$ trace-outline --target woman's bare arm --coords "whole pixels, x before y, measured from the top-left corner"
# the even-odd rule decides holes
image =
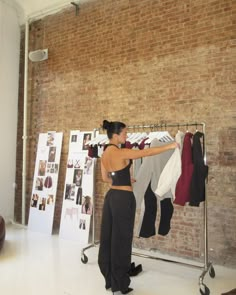
[[[136,159],[144,157],[156,155],[171,149],[174,149],[180,146],[175,142],[172,143],[157,147],[153,147],[141,150],[134,150],[125,148],[117,150],[116,152],[117,156],[121,159]]]

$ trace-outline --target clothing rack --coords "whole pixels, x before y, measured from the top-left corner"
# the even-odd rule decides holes
[[[204,210],[204,262],[201,266],[189,263],[173,260],[158,257],[135,252],[132,252],[132,256],[133,255],[141,257],[175,263],[202,269],[202,273],[199,277],[199,290],[202,295],[209,295],[210,291],[208,287],[203,283],[205,275],[209,272],[210,277],[213,278],[215,277],[215,271],[211,261],[209,261],[208,252],[208,228],[207,205],[207,192],[205,193]],[[188,127],[195,126],[197,130],[200,125],[204,136],[203,146],[204,156],[204,162],[206,165],[206,124],[203,122],[200,123],[196,122],[192,122],[188,123],[169,123],[171,124],[164,123],[145,125],[137,125],[127,126],[127,128],[133,130],[140,129],[144,130],[147,129],[151,130],[164,129],[172,127],[185,127],[188,131]],[[95,207],[94,205],[92,228],[92,243],[86,247],[82,249],[81,254],[81,260],[84,264],[88,262],[88,258],[84,252],[90,248],[95,246],[100,243],[95,241]],[[94,135],[102,129],[101,127],[94,129]]]

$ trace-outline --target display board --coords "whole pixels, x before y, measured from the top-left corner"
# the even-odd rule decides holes
[[[63,134],[55,132],[40,133],[39,136],[36,159],[32,191],[30,203],[30,208],[28,224],[28,229],[34,231],[50,234],[52,233],[53,221],[56,197],[61,152],[62,140]]]
[[[89,242],[90,223],[93,210],[94,186],[94,174],[95,162],[96,160],[88,156],[88,146],[85,144],[93,138],[93,132],[82,132],[75,130],[70,133],[69,151],[68,155],[67,166],[62,209],[59,237],[61,238],[79,241],[79,243],[83,245]]]

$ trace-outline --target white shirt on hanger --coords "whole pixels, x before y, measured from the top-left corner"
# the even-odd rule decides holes
[[[180,148],[177,147],[172,155],[166,164],[160,176],[157,187],[155,191],[155,193],[161,200],[165,194],[166,194],[170,189],[173,196],[173,199],[175,199],[175,190],[177,182],[181,174],[181,156],[182,144],[184,136],[184,132],[178,131],[175,137],[176,142],[180,145]]]

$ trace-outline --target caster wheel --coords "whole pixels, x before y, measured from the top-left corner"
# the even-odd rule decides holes
[[[215,278],[215,271],[212,265],[209,270],[209,274],[211,278]]]
[[[84,265],[85,264],[88,262],[88,258],[84,253],[83,256],[81,257],[81,261]]]
[[[204,284],[202,284],[200,288],[200,291],[201,295],[209,295],[210,293],[210,291],[208,287]]]

